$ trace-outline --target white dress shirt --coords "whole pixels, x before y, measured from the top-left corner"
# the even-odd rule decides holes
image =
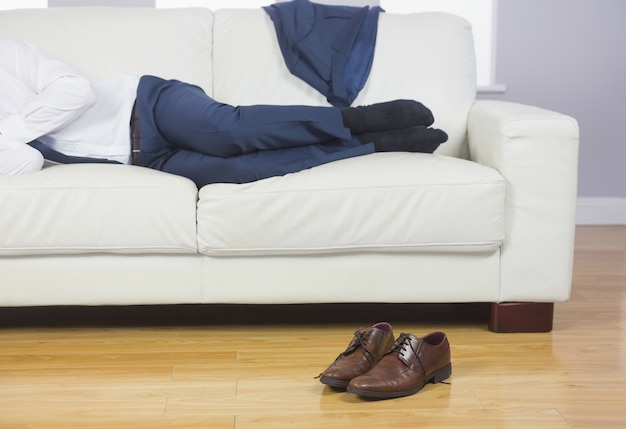
[[[130,143],[129,122],[139,78],[135,76],[121,76],[94,86],[86,79],[65,64],[49,57],[32,45],[23,41],[0,37],[0,175],[28,173],[40,169],[43,162],[41,154],[26,144],[36,139],[67,155],[106,158],[128,164],[130,157]]]

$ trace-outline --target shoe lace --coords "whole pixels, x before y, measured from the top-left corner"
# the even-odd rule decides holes
[[[374,364],[375,360],[370,350],[366,346],[368,340],[371,332],[362,330],[358,330],[354,332],[354,337],[353,339],[345,351],[339,355],[338,359],[342,357],[346,356],[354,352],[359,347],[362,349],[364,354],[370,365]]]
[[[370,336],[370,332],[361,330],[356,330],[354,336],[352,340],[344,352],[343,352],[335,359],[337,360],[348,355],[352,353],[359,347],[362,349],[366,358],[370,364],[370,366],[374,366],[374,359],[369,350],[365,346]],[[319,378],[323,375],[321,374],[314,378]]]
[[[388,353],[396,353],[399,358],[405,365],[410,366],[410,364],[408,360],[411,355],[415,357],[416,361],[422,368],[425,371],[424,365],[421,361],[420,357],[416,355],[416,352],[413,348],[411,344],[411,334],[401,333],[397,339]],[[409,349],[413,353],[407,353]]]
[[[411,347],[410,344],[410,339],[409,334],[403,333],[401,333],[392,346],[391,351],[400,353],[406,351],[406,347]]]

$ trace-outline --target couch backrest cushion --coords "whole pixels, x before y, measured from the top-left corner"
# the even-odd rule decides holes
[[[212,35],[213,13],[206,8],[169,9],[90,7],[73,7],[6,11],[0,13],[0,35],[24,39],[40,47],[49,54],[66,62],[94,82],[102,81],[116,74],[149,74],[178,79],[199,85],[210,93],[212,80]]]
[[[365,87],[353,104],[358,105],[399,98],[408,98],[420,100],[433,110],[436,120],[435,126],[443,129],[449,134],[450,140],[439,148],[438,153],[466,157],[466,129],[468,112],[475,98],[475,57],[470,23],[456,16],[441,13],[396,14],[384,13],[380,15],[376,50],[371,72]],[[326,98],[288,71],[282,58],[271,19],[262,9],[225,9],[215,11],[214,36],[214,95],[216,99],[233,104],[304,104],[327,105]]]

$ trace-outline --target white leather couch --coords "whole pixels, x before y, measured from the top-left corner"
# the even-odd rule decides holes
[[[198,190],[190,180],[141,167],[118,165],[52,165],[33,175],[0,178],[0,308],[18,306],[250,303],[493,303],[489,327],[496,332],[551,330],[553,303],[570,298],[577,177],[578,129],[574,118],[522,104],[475,100],[475,63],[470,25],[458,17],[437,13],[407,15],[381,14],[374,63],[367,84],[354,105],[404,98],[418,99],[433,110],[437,126],[449,133],[449,140],[433,154],[381,153],[336,162],[297,173],[242,185],[216,184]],[[29,40],[97,82],[119,73],[152,74],[197,84],[218,100],[233,104],[328,104],[322,95],[286,71],[270,19],[262,9],[217,10],[185,9],[52,8],[0,12],[0,34]]]

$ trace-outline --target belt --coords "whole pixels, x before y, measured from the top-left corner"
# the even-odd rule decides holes
[[[130,161],[132,165],[138,165],[139,161],[140,147],[140,134],[139,119],[137,113],[137,106],[135,101],[133,107],[132,112],[130,120],[131,140],[131,154]]]

